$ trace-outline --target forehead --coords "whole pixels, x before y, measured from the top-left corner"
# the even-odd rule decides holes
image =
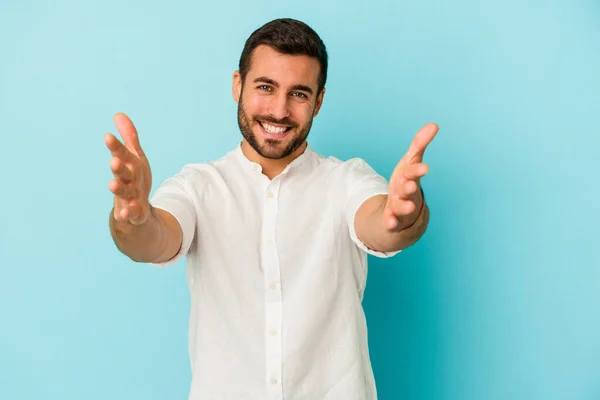
[[[283,86],[288,86],[300,84],[306,85],[316,89],[318,85],[318,79],[320,68],[319,62],[316,58],[304,55],[295,55],[283,54],[266,45],[260,45],[253,51],[249,70],[247,74],[248,81],[252,82],[256,77],[268,77]]]

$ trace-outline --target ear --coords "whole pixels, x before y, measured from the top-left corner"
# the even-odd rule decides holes
[[[232,90],[232,94],[234,99],[237,104],[240,100],[242,85],[242,81],[240,71],[236,70],[233,75]]]
[[[315,108],[313,115],[313,117],[316,117],[319,112],[322,105],[326,89],[324,88],[323,88],[317,97]]]

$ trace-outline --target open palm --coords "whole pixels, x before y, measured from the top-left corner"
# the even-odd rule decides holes
[[[430,123],[422,127],[415,136],[407,152],[398,163],[391,176],[388,188],[388,197],[383,216],[383,222],[385,227],[391,231],[399,231],[411,225],[418,216],[416,211],[420,210],[424,202],[420,186],[420,179],[428,173],[428,167],[423,161],[424,152],[437,133],[439,128],[436,124]]]
[[[140,145],[137,130],[129,118],[125,114],[119,113],[114,116],[115,124],[124,142],[123,143],[110,133],[105,135],[104,140],[113,157],[110,162],[110,167],[115,178],[109,182],[109,188],[114,195],[114,219],[123,220],[136,225],[143,224],[150,216],[149,196],[152,183],[152,178],[149,163]]]

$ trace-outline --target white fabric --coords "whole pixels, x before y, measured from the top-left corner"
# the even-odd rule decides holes
[[[343,162],[333,157],[325,158],[309,147],[278,176],[271,180],[262,174],[260,165],[249,161],[239,147],[213,162],[186,165],[179,173],[165,181],[152,197],[151,204],[173,214],[183,228],[183,246],[177,257],[157,266],[167,267],[187,255],[186,270],[191,297],[189,344],[192,378],[189,400],[283,399],[288,400],[373,400],[378,397],[369,356],[366,321],[361,303],[367,275],[367,254],[386,258],[399,252],[385,253],[370,250],[357,238],[353,223],[356,210],[370,196],[387,193],[387,182],[364,161],[357,158]]]

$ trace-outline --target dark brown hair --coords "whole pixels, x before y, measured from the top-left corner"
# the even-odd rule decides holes
[[[251,57],[254,49],[260,45],[266,45],[283,54],[294,55],[305,55],[316,58],[320,64],[317,95],[325,86],[327,76],[328,58],[325,44],[314,30],[306,24],[300,21],[288,18],[282,18],[271,21],[254,31],[247,40],[242,52],[239,63],[239,69],[242,80],[244,80],[250,68]]]

